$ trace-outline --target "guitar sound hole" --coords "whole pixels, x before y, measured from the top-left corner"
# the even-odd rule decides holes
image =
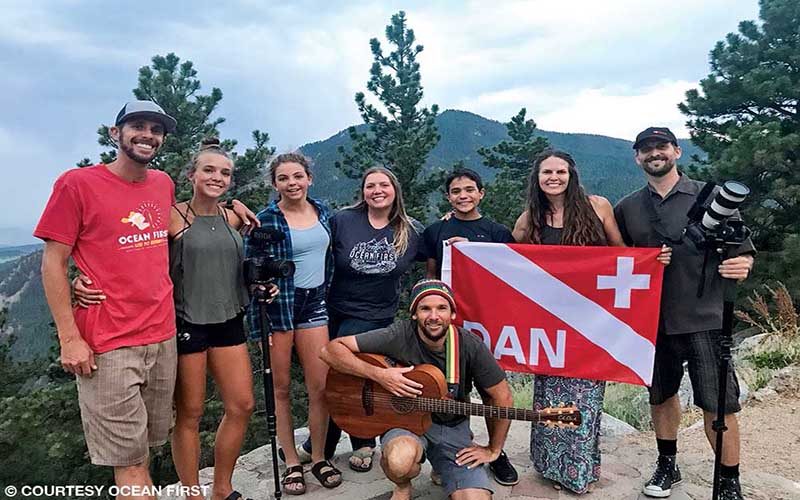
[[[414,409],[415,404],[413,399],[405,397],[401,397],[393,395],[391,399],[391,404],[394,411],[400,414],[406,414],[412,412]]]

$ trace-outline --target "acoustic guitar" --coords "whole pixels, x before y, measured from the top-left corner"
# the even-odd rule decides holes
[[[393,428],[403,428],[420,436],[432,425],[431,413],[438,413],[537,422],[545,425],[566,428],[578,427],[582,420],[580,412],[574,405],[544,409],[540,411],[509,407],[499,407],[446,399],[447,385],[442,371],[430,364],[423,364],[404,374],[408,378],[422,384],[422,395],[415,397],[400,397],[389,392],[378,383],[372,380],[346,374],[330,369],[327,377],[326,398],[329,413],[336,424],[350,435],[362,438],[369,438],[378,436]],[[386,368],[397,366],[393,361],[381,355],[356,353],[358,358],[375,366]]]

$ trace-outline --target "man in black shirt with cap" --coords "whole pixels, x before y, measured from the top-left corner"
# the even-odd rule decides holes
[[[706,261],[704,252],[690,242],[674,244],[671,265],[666,268],[664,276],[659,330],[652,384],[649,389],[652,419],[655,427],[659,456],[655,472],[643,488],[643,494],[653,497],[668,497],[671,493],[671,487],[682,480],[680,471],[676,463],[677,437],[681,409],[677,394],[683,374],[683,362],[687,361],[695,402],[703,411],[706,434],[713,448],[717,436],[711,425],[716,418],[719,381],[719,343],[723,304],[723,282],[716,274],[724,278],[742,280],[748,276],[753,264],[754,247],[748,239],[731,253],[735,256],[720,262],[712,257]],[[649,247],[660,246],[665,238],[678,241],[688,221],[687,213],[694,204],[705,183],[691,179],[677,170],[676,163],[682,152],[673,133],[665,127],[651,127],[639,133],[633,146],[636,163],[642,167],[648,182],[646,186],[622,199],[615,208],[615,216],[626,245]],[[742,500],[739,482],[739,430],[735,413],[741,409],[738,401],[739,385],[732,366],[728,373],[725,424],[728,429],[724,434],[720,490],[720,500]],[[704,288],[699,298],[696,293],[701,282]]]

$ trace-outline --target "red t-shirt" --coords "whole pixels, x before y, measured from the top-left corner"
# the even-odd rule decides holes
[[[82,336],[95,353],[103,353],[122,347],[152,344],[168,339],[176,333],[174,307],[168,260],[168,230],[171,206],[174,202],[174,185],[167,173],[148,169],[146,180],[134,183],[127,181],[114,174],[103,163],[92,167],[70,170],[61,175],[55,183],[51,197],[34,232],[34,236],[72,246],[72,256],[78,268],[93,280],[93,288],[103,289],[106,299],[99,305],[73,309],[77,325]]]

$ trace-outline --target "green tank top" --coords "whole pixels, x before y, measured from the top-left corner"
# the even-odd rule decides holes
[[[223,215],[195,216],[191,225],[170,243],[170,274],[174,288],[173,292],[177,317],[194,324],[207,324],[220,323],[230,320],[243,311],[249,300],[242,272],[243,252],[243,242],[241,236],[228,225]]]

